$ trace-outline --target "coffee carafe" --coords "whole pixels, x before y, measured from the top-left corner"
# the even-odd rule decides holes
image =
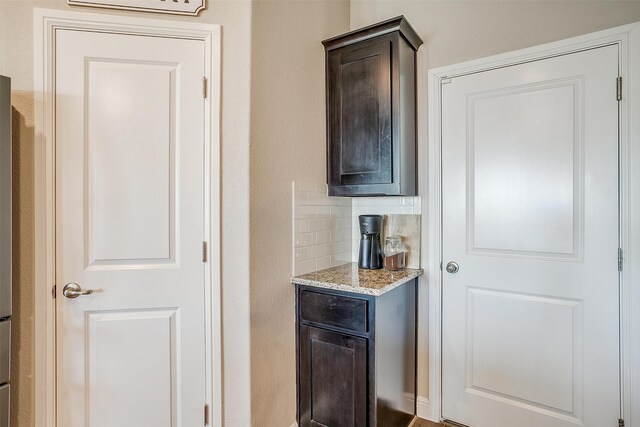
[[[359,215],[359,221],[361,236],[359,254],[358,267],[365,269],[379,269],[383,267],[383,255],[380,238],[383,217],[380,215]]]

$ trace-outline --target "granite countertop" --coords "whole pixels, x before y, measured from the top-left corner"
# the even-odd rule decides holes
[[[423,269],[406,269],[398,271],[390,271],[382,269],[375,270],[359,269],[356,263],[349,263],[343,265],[299,276],[293,277],[291,282],[294,284],[313,286],[357,293],[379,296],[423,274]]]

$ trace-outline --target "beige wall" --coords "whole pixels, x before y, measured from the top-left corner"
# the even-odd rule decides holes
[[[350,27],[356,28],[399,15],[405,15],[425,42],[421,50],[426,52],[426,62],[429,69],[532,46],[634,22],[640,21],[640,0],[626,1],[615,0],[599,1],[575,0],[533,1],[522,0],[492,1],[478,0],[442,1],[432,0],[351,0]]]
[[[290,426],[295,420],[295,375],[294,292],[291,284],[292,210],[291,181],[325,182],[325,130],[324,51],[321,40],[349,29],[349,4],[347,0],[264,1],[255,2],[253,9],[251,155],[251,288],[252,412],[254,426]]]
[[[424,42],[418,54],[419,144],[420,183],[426,183],[426,134],[427,112],[426,106],[427,92],[426,70],[545,43],[638,21],[640,21],[640,1],[564,1],[490,1],[476,0],[454,1],[416,0],[351,0],[350,27],[357,28],[400,15],[405,15]],[[423,280],[420,291],[419,360],[419,394],[424,400],[428,395],[428,335],[426,285]],[[424,201],[423,217],[428,214],[426,186],[422,184],[420,191]],[[423,249],[428,246],[423,241]]]
[[[251,2],[241,0],[208,0],[209,7],[198,18],[110,11],[98,9],[72,8],[66,5],[66,0],[0,0],[0,72],[13,78],[14,136],[14,212],[15,216],[14,239],[14,303],[16,308],[13,325],[12,408],[12,425],[19,427],[33,426],[33,375],[34,347],[33,342],[34,258],[33,125],[33,36],[32,11],[34,7],[50,8],[108,14],[125,14],[149,18],[170,19],[219,24],[223,25],[222,114],[222,204],[223,304],[225,420],[227,426],[246,426],[250,424],[249,287],[249,205],[249,155]]]

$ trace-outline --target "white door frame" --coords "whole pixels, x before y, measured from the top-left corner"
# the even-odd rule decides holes
[[[205,219],[205,232],[209,239],[209,254],[206,272],[207,363],[206,398],[210,405],[212,417],[210,424],[215,427],[222,427],[222,391],[220,233],[220,119],[221,29],[219,25],[200,24],[191,22],[135,18],[113,15],[34,9],[34,51],[35,137],[35,311],[35,425],[42,427],[56,427],[56,324],[55,301],[52,296],[52,287],[55,283],[55,144],[54,98],[55,76],[55,39],[57,30],[67,29],[183,38],[204,41],[205,75],[208,79],[208,97],[205,106],[205,157],[209,160],[205,164]]]
[[[440,269],[442,258],[442,234],[441,151],[441,100],[440,81],[446,78],[484,71],[565,54],[611,44],[617,45],[620,53],[620,75],[623,79],[622,99],[619,103],[620,131],[620,233],[621,245],[624,252],[624,266],[621,276],[620,300],[621,344],[621,375],[622,411],[626,427],[640,427],[640,326],[640,287],[637,282],[640,278],[640,189],[640,171],[640,22],[526,49],[435,69],[428,70],[428,180],[422,188],[428,188],[428,215],[423,216],[423,229],[428,230],[428,254],[423,254],[423,265],[429,265],[426,277],[428,281],[429,381],[429,397],[427,414],[421,414],[435,421],[441,420],[442,364],[442,273]],[[612,96],[615,96],[615,82],[611,83]]]

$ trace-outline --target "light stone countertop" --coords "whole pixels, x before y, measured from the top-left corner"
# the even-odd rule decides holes
[[[290,280],[294,284],[319,287],[349,292],[379,296],[423,274],[423,269],[406,269],[398,271],[390,271],[382,269],[375,270],[359,269],[356,263],[349,263],[343,265],[299,276],[294,277]]]

